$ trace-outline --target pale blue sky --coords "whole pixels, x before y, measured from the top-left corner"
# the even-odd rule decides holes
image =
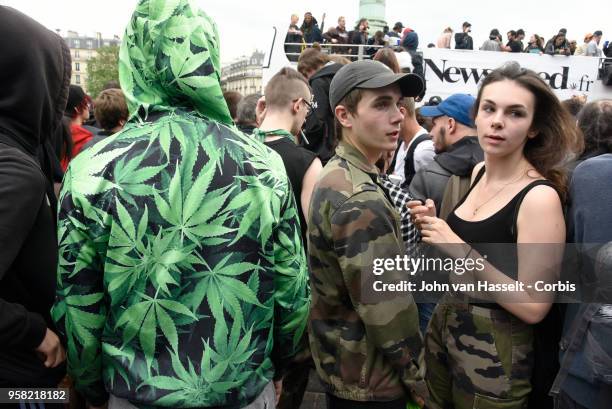
[[[434,42],[445,26],[450,26],[455,30],[460,30],[462,22],[466,20],[472,23],[472,33],[477,47],[486,39],[491,28],[497,28],[503,33],[511,29],[524,28],[528,36],[534,32],[549,38],[562,27],[568,28],[568,38],[581,41],[585,33],[599,29],[604,31],[604,40],[612,38],[612,25],[609,18],[609,1],[597,0],[581,3],[559,0],[496,2],[480,0],[470,1],[445,0],[423,1],[387,0],[386,14],[388,23],[392,26],[395,21],[401,21],[404,25],[412,28],[419,34],[421,46]],[[305,11],[311,11],[319,21],[323,12],[327,12],[326,26],[335,25],[339,15],[345,16],[349,26],[358,18],[358,0],[311,0],[307,1],[261,0],[238,1],[234,0],[193,0],[203,9],[214,18],[219,27],[222,43],[222,61],[227,62],[241,55],[250,53],[256,48],[266,51],[270,48],[273,25],[284,31],[288,25],[290,14],[295,13],[302,16]],[[51,29],[71,30],[86,34],[92,34],[99,31],[107,38],[115,34],[121,35],[137,0],[0,0],[0,4],[14,7],[29,15]]]

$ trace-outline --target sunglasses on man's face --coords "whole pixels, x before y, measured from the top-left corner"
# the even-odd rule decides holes
[[[294,103],[300,101],[304,103],[307,109],[307,117],[311,115],[313,111],[314,107],[313,109],[312,103],[303,98],[299,98],[292,101]]]

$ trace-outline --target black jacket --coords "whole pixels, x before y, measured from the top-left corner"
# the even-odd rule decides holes
[[[317,20],[313,17],[312,22],[309,26],[303,23],[300,29],[302,31],[304,40],[306,43],[323,42],[322,28],[319,27]]]
[[[465,32],[460,32],[462,33],[456,33],[455,36],[455,49],[464,49],[473,50],[473,40],[472,38],[469,34]]]
[[[313,95],[313,102],[314,112],[308,117],[304,126],[304,132],[309,143],[303,142],[305,148],[317,154],[324,165],[334,154],[336,142],[334,123],[334,114],[330,106],[329,99],[329,92],[330,84],[335,74],[343,65],[335,63],[326,65],[313,75],[309,81]]]
[[[544,53],[551,55],[561,54],[562,55],[570,55],[570,50],[569,43],[566,38],[561,45],[557,47],[556,43],[557,35],[554,36],[547,42],[544,49]]]
[[[410,194],[416,199],[424,201],[428,198],[432,199],[436,205],[437,211],[439,211],[442,200],[448,179],[453,175],[462,176],[470,176],[475,165],[484,160],[484,155],[476,136],[469,136],[461,139],[450,147],[447,151],[436,155],[432,163],[419,171],[414,177],[409,187]]]
[[[0,6],[0,90],[0,161],[0,387],[55,387],[63,376],[64,368],[46,369],[34,351],[42,341],[48,328],[53,329],[50,311],[55,295],[57,259],[57,247],[51,159],[56,159],[48,141],[59,126],[66,103],[71,72],[69,49],[61,38],[23,14],[9,7]]]
[[[288,60],[293,62],[297,62],[301,51],[301,45],[298,45],[303,42],[303,38],[302,34],[292,33],[287,32],[285,39],[285,43],[284,48],[285,53],[291,53],[291,55],[287,55]],[[299,30],[299,28],[295,25],[290,25],[289,29]],[[291,44],[293,45],[287,45],[287,43]]]

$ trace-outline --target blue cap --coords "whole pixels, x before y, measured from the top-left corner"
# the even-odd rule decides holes
[[[435,106],[425,106],[421,107],[419,113],[425,117],[436,117],[446,115],[469,127],[473,127],[474,125],[471,116],[471,111],[476,99],[472,96],[467,94],[454,94],[445,99],[439,104]]]

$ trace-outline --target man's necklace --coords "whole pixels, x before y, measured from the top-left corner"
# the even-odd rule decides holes
[[[528,170],[525,171],[520,173],[518,177],[518,178],[515,179],[505,184],[499,189],[490,197],[485,201],[479,205],[475,207],[474,211],[473,212],[473,216],[475,216],[480,209],[486,204],[489,202],[508,186],[513,184],[517,182],[524,176],[527,171]]]

